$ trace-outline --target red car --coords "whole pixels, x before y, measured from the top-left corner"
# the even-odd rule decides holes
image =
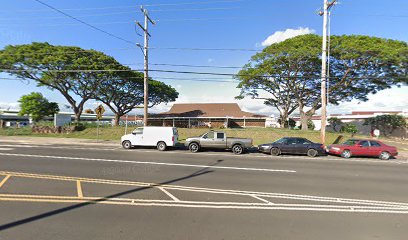
[[[379,141],[375,140],[368,140],[350,139],[345,142],[341,144],[334,144],[327,147],[327,153],[335,155],[340,155],[345,158],[349,158],[353,156],[363,156],[378,157],[383,160],[387,160],[391,157],[398,156],[397,148],[392,146],[387,145]]]

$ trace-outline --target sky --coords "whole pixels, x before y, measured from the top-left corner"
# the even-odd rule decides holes
[[[157,24],[149,28],[151,34],[149,59],[151,69],[221,73],[235,73],[255,54],[255,50],[261,50],[266,46],[301,34],[314,33],[322,35],[322,18],[317,14],[322,5],[323,0],[145,0],[141,1],[127,0],[91,0],[83,1],[40,0],[50,5],[127,41],[123,41],[97,31],[48,8],[33,0],[1,0],[0,5],[0,49],[7,45],[25,44],[33,42],[48,42],[55,45],[63,45],[78,46],[85,49],[96,49],[114,57],[123,64],[128,64],[133,69],[142,69],[143,55],[139,48],[128,42],[143,43],[143,39],[134,22],[144,20],[139,6],[143,4]],[[406,27],[408,23],[408,0],[383,1],[377,0],[343,0],[333,8],[331,15],[331,33],[335,35],[350,34],[360,34],[394,39],[408,42]],[[239,100],[233,98],[239,94],[236,82],[231,77],[151,72],[152,77],[174,87],[180,94],[177,103],[237,102],[243,110],[267,115],[278,114],[274,108],[264,105],[262,101],[249,99]],[[365,102],[354,101],[334,106],[329,106],[329,113],[348,113],[354,110],[408,110],[408,87],[404,86],[400,88],[394,87],[369,96],[369,101]],[[0,80],[0,108],[18,109],[18,99],[23,95],[33,91],[40,92],[50,100],[59,103],[63,111],[67,102],[59,93],[43,87],[37,87],[35,82]],[[151,111],[158,112],[167,111],[173,103],[155,106]],[[214,67],[178,67],[161,65],[159,64],[201,65]],[[94,101],[88,101],[86,108],[94,108],[98,103]],[[226,51],[214,50],[214,49],[243,49],[246,51]],[[207,48],[212,50],[198,51],[190,48]],[[232,68],[218,68],[225,65]],[[1,78],[10,78],[3,74]],[[167,48],[180,48],[175,50]]]

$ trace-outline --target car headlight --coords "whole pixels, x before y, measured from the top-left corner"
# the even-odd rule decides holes
[[[331,149],[335,151],[339,151],[341,149],[337,147],[331,147]]]

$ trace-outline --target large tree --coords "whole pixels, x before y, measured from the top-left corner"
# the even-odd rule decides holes
[[[134,109],[138,106],[142,106],[144,103],[144,94],[143,75],[142,73],[133,71],[133,72],[123,72],[120,77],[118,76],[105,79],[105,81],[101,81],[93,97],[108,106],[115,115],[115,125],[119,125],[120,118]],[[152,107],[161,103],[166,103],[177,100],[178,92],[173,88],[161,82],[149,79],[148,83],[149,85],[149,107]]]
[[[122,72],[104,70],[131,70],[117,62],[114,58],[94,50],[85,50],[79,47],[67,46],[56,46],[46,43],[35,43],[14,46],[9,45],[0,51],[0,64],[2,71],[21,79],[31,79],[36,81],[39,86],[44,86],[50,89],[59,91],[67,100],[75,114],[77,121],[79,121],[85,104],[92,97],[100,82],[108,78],[114,77]],[[81,72],[76,71],[81,70]]]
[[[35,92],[33,92],[27,95],[24,95],[19,99],[20,107],[19,115],[23,116],[25,115],[29,115],[35,123],[36,122],[41,120],[45,117],[55,115],[53,114],[58,113],[59,109],[58,104],[54,102],[49,102],[41,93]]]
[[[296,101],[301,117],[302,129],[307,129],[307,123],[310,118],[321,106],[320,89],[321,49],[321,37],[313,34],[309,34],[296,37],[267,47],[261,52],[253,56],[248,64],[238,73],[237,78],[242,81],[238,86],[241,90],[241,96],[247,95],[256,96],[267,93],[274,102],[281,101],[283,106],[293,106]],[[398,41],[373,37],[351,35],[353,36],[332,36],[331,41],[330,76],[328,90],[330,94],[329,102],[336,105],[342,102],[357,99],[366,102],[368,93],[375,93],[383,89],[403,83],[407,83],[408,50],[407,43]],[[293,98],[287,98],[277,95],[282,87],[289,92]]]

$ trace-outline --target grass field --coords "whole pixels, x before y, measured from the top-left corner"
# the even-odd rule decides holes
[[[320,136],[320,131],[305,131],[284,129],[264,128],[248,128],[246,129],[225,129],[219,130],[226,132],[227,136],[233,137],[252,138],[255,145],[270,142],[286,136],[293,136],[304,137],[312,141],[319,142]],[[33,134],[28,126],[24,128],[14,128],[0,129],[0,135],[7,136],[27,136],[50,137],[78,138],[91,139],[97,139],[97,128],[88,128],[82,131],[76,132],[69,134]],[[121,136],[125,134],[125,127],[103,127],[99,129],[99,139],[104,140],[119,140]],[[188,137],[201,135],[209,130],[207,129],[193,129],[179,128],[179,140],[182,142]],[[343,136],[343,140],[352,136],[347,134],[333,133],[327,133],[326,145],[334,142],[339,136]],[[132,130],[130,127],[128,133]]]

